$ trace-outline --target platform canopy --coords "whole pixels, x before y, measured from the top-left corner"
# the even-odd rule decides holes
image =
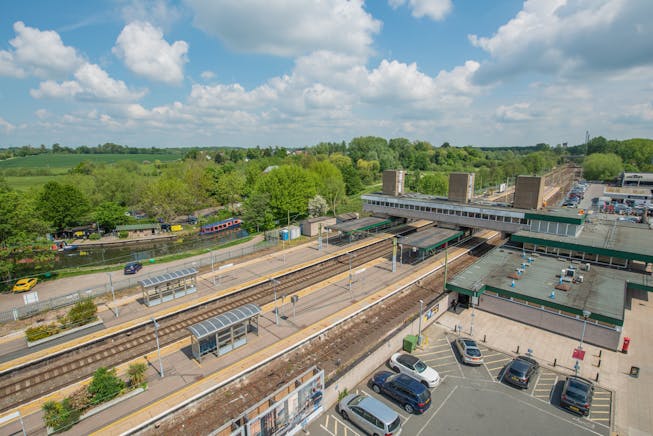
[[[465,232],[443,228],[430,228],[411,234],[403,238],[401,238],[399,242],[405,247],[414,247],[421,250],[432,250],[463,235]]]
[[[153,287],[164,283],[169,282],[180,279],[197,274],[198,271],[194,268],[188,268],[172,272],[138,281],[139,285],[145,288]]]
[[[328,227],[333,230],[340,231],[344,233],[349,233],[359,231],[366,231],[373,230],[380,227],[388,226],[392,224],[392,220],[374,217],[367,217],[359,219],[353,220],[334,225]]]
[[[225,330],[232,326],[248,320],[260,314],[261,310],[259,306],[250,303],[212,318],[208,319],[188,327],[193,336],[199,340]]]

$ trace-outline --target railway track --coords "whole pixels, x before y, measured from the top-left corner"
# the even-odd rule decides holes
[[[339,374],[348,370],[349,366],[373,349],[381,345],[392,332],[412,319],[417,312],[420,300],[431,302],[443,297],[444,274],[440,270],[418,285],[414,285],[335,327],[323,335],[307,344],[265,365],[246,377],[244,382],[232,383],[222,387],[199,402],[178,411],[164,422],[157,422],[156,428],[149,428],[138,432],[145,435],[167,434],[180,431],[191,434],[205,433],[210,429],[218,428],[241,413],[253,404],[275,391],[278,387],[316,365],[325,371],[325,383],[329,384],[338,378]],[[456,260],[449,263],[449,273],[454,275],[470,266],[481,256],[504,241],[483,244],[475,250]],[[478,239],[472,238],[458,247],[468,248],[478,244]],[[224,403],[223,398],[232,398],[228,405]]]
[[[146,323],[120,332],[20,367],[7,370],[0,374],[0,412],[7,410],[62,388],[91,376],[98,367],[112,367],[144,355],[154,350],[155,336],[153,323]],[[157,319],[159,326],[159,341],[163,347],[189,336],[186,327],[234,309],[248,303],[262,305],[273,301],[274,285],[270,280],[243,289],[236,293]],[[280,276],[275,277],[277,288],[282,288],[284,293],[289,294],[348,270],[350,266],[354,267],[391,253],[392,239],[386,239],[355,251],[353,256],[345,253],[309,267]]]

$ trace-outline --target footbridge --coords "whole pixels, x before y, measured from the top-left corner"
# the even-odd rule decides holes
[[[585,219],[585,215],[576,210],[560,209],[530,210],[519,209],[497,203],[484,204],[480,203],[459,203],[450,201],[446,199],[420,194],[406,194],[399,196],[393,196],[381,194],[366,194],[361,196],[363,203],[363,210],[376,214],[413,219],[423,219],[455,225],[461,227],[489,229],[511,234],[524,230],[535,232],[575,237],[581,232]]]

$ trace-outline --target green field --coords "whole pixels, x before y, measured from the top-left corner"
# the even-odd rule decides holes
[[[31,156],[15,158],[0,161],[0,170],[15,168],[49,168],[55,171],[58,169],[69,169],[74,167],[84,161],[88,161],[100,164],[104,164],[115,163],[119,161],[126,160],[134,161],[140,163],[144,161],[153,162],[157,160],[164,162],[176,160],[182,157],[180,153],[171,153],[167,154],[43,154]]]
[[[156,161],[168,162],[180,159],[181,155],[178,151],[165,154],[43,154],[16,158],[0,161],[0,176],[4,177],[11,188],[23,191],[35,186],[41,186],[48,182],[68,173],[69,170],[75,167],[81,162],[88,161],[98,164],[110,164],[122,161],[133,161],[140,164],[146,161],[152,163]],[[46,170],[41,173],[37,170]]]

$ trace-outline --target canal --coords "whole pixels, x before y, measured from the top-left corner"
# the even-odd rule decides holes
[[[75,250],[57,253],[54,269],[122,264],[131,261],[143,261],[169,255],[195,250],[212,248],[225,243],[248,236],[248,232],[243,229],[209,235],[186,235],[175,238],[153,240],[145,242],[107,245],[103,246],[80,246]]]

